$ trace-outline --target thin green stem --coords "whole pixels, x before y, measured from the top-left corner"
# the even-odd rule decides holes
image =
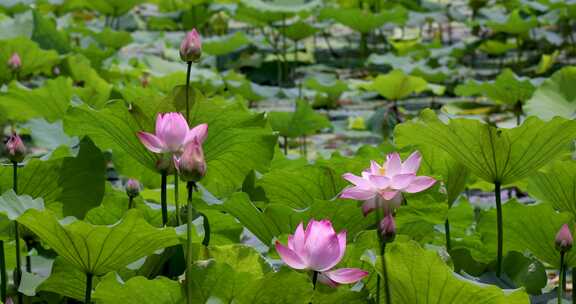
[[[312,281],[313,285],[313,289],[315,290],[317,282],[318,276],[318,271],[313,271]]]
[[[497,231],[498,235],[497,254],[497,272],[496,270],[497,277],[501,277],[502,268],[503,250],[503,225],[502,214],[501,191],[501,186],[500,182],[495,182],[495,193],[497,213]]]
[[[134,206],[134,198],[133,196],[129,196],[128,209],[132,209]]]
[[[161,175],[161,202],[162,220],[163,226],[167,226],[168,222],[168,217],[167,202],[166,198],[167,194],[167,172],[162,170]]]
[[[386,242],[383,242],[381,251],[382,269],[383,276],[385,291],[386,295],[385,293],[386,304],[391,304],[391,297],[389,283],[387,269],[385,256],[386,248]]]
[[[3,303],[4,302],[6,301],[7,291],[7,280],[6,261],[5,252],[4,241],[0,239],[0,299]]]
[[[84,303],[87,304],[91,303],[91,298],[93,279],[93,274],[91,273],[86,273],[86,284],[85,295],[85,299]]]
[[[557,296],[558,304],[560,304],[562,303],[563,291],[563,276],[565,271],[564,260],[564,251],[561,251],[560,254],[560,260],[559,279],[559,283],[557,289]]]
[[[202,243],[204,246],[208,246],[210,242],[210,235],[211,231],[210,230],[210,226],[208,218],[204,213],[199,213],[200,217],[201,215],[203,219],[204,237]]]
[[[186,261],[187,265],[186,270],[186,279],[187,301],[188,304],[192,304],[192,300],[191,296],[192,292],[192,283],[191,279],[192,273],[192,258],[193,260],[192,251],[192,232],[193,208],[192,201],[193,197],[193,193],[195,186],[194,182],[188,182],[187,185],[188,192],[187,203],[187,232],[186,255]]]
[[[192,62],[190,60],[188,63],[187,61],[187,66],[186,85],[186,92],[185,97],[186,95],[185,101],[186,99],[186,120],[189,124],[189,114],[190,110],[189,101],[189,96],[190,78]]]
[[[175,173],[174,176],[174,200],[176,211],[176,226],[180,226],[180,215],[179,196],[179,177],[177,173]]]
[[[449,253],[451,249],[451,243],[450,228],[450,224],[448,219],[446,219],[445,222],[445,229],[446,245],[446,249]]]
[[[287,136],[283,136],[283,140],[284,146],[283,145],[284,155],[288,155],[288,138]]]
[[[377,231],[380,244],[380,250],[382,269],[382,274],[377,276],[377,287],[376,291],[377,303],[380,304],[380,285],[383,280],[385,294],[385,304],[391,304],[391,298],[389,285],[387,271],[385,256],[386,248],[386,242],[383,237],[381,231],[378,229]],[[385,215],[383,213],[381,209],[378,209],[378,217],[376,217],[380,220],[376,223],[377,227],[378,227],[379,223]]]
[[[19,286],[21,281],[22,273],[21,259],[20,250],[20,242],[19,225],[16,220],[14,223],[14,230],[16,257],[16,268],[14,274],[14,283],[17,289]],[[12,162],[13,166],[13,191],[18,194],[18,162]],[[23,304],[23,295],[20,293],[18,293],[17,296],[19,304]]]

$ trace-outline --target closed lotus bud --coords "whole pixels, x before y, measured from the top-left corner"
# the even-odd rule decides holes
[[[192,29],[192,31],[188,32],[185,37],[181,43],[180,48],[180,55],[181,59],[185,62],[198,62],[202,54],[202,45],[201,38],[196,29]]]
[[[141,188],[140,182],[134,179],[128,179],[125,186],[126,192],[128,196],[133,198],[138,196]]]
[[[558,232],[556,236],[555,241],[556,249],[561,252],[566,252],[570,250],[573,244],[573,238],[569,228],[567,224],[564,224]]]
[[[14,303],[11,297],[8,297],[6,300],[5,304],[14,304]]]
[[[388,212],[385,217],[381,220],[379,226],[381,235],[385,243],[391,242],[395,239],[396,233],[396,227],[394,217],[393,217],[391,212]]]
[[[12,134],[8,139],[5,145],[6,150],[8,157],[10,161],[18,163],[23,161],[25,157],[26,152],[26,148],[20,137],[16,134]]]
[[[186,144],[183,152],[181,156],[175,159],[175,165],[179,173],[181,178],[185,181],[191,181],[196,182],[200,180],[206,173],[206,164],[201,144],[197,140],[193,140]]]
[[[19,57],[18,53],[13,53],[11,57],[9,59],[7,63],[10,69],[14,71],[19,70],[22,64],[22,62],[20,56]]]

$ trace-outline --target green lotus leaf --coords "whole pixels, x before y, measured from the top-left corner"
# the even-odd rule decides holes
[[[321,10],[319,17],[321,20],[332,19],[360,33],[368,33],[382,26],[387,23],[394,23],[398,25],[402,25],[408,20],[408,11],[401,6],[396,6],[376,14],[372,13],[372,12],[357,8],[347,8],[347,9],[331,7],[326,7]]]
[[[22,65],[18,73],[18,77],[23,78],[33,75],[44,74],[52,74],[52,68],[58,61],[58,54],[54,51],[51,50],[47,51],[43,50],[34,42],[26,38],[20,37],[1,41],[0,46],[0,61],[4,64],[0,64],[0,83],[4,83],[12,79],[13,79],[13,73],[6,64],[13,53],[18,53],[22,61]]]
[[[530,195],[544,202],[551,203],[554,208],[561,211],[566,211],[572,213],[576,218],[576,162],[572,161],[556,161],[545,167],[541,171],[537,172],[529,177],[529,191]]]
[[[56,257],[52,266],[52,270],[49,276],[36,289],[37,292],[44,291],[52,292],[58,294],[78,300],[84,300],[86,284],[86,275],[78,268],[66,261],[66,259],[61,257]],[[93,279],[97,283],[99,279],[97,277]]]
[[[106,27],[101,31],[91,34],[99,44],[103,46],[115,49],[119,49],[128,44],[132,42],[132,35],[128,32],[111,30],[110,28]]]
[[[0,197],[0,213],[4,213],[10,220],[15,220],[27,211],[31,209],[44,210],[44,203],[41,198],[35,199],[27,195],[17,196],[13,190],[9,190],[4,193]]]
[[[538,21],[534,16],[524,19],[520,14],[520,10],[514,10],[506,19],[506,20],[501,22],[495,21],[490,21],[486,24],[495,32],[500,32],[517,35],[522,35],[527,34],[530,30],[538,25]]]
[[[511,50],[517,48],[516,44],[506,42],[502,42],[497,40],[487,40],[481,43],[478,49],[481,51],[488,54],[493,55],[501,55],[506,53]]]
[[[385,98],[394,101],[400,100],[409,96],[412,94],[421,92],[427,89],[428,83],[422,78],[408,75],[400,70],[394,70],[387,74],[378,76],[371,82],[365,85],[362,85],[362,88],[371,91],[375,91]]]
[[[519,102],[524,103],[531,98],[535,90],[534,86],[529,79],[524,79],[517,76],[510,69],[506,69],[492,82],[486,82],[468,81],[464,84],[456,87],[455,93],[460,96],[476,96],[478,95],[485,96],[497,103],[513,105]]]
[[[129,264],[158,250],[179,244],[175,231],[171,228],[156,229],[151,226],[143,219],[140,210],[130,210],[122,221],[113,226],[96,226],[79,220],[63,226],[50,211],[39,211],[31,209],[19,218],[18,222],[25,226],[33,232],[47,245],[70,263],[84,272],[100,276],[111,271],[118,271]]]
[[[435,146],[443,150],[456,160],[469,168],[472,173],[490,183],[508,184],[519,180],[533,173],[563,152],[576,135],[576,122],[566,120],[562,118],[556,118],[548,122],[544,122],[534,117],[529,117],[521,126],[511,129],[502,129],[494,127],[476,120],[466,119],[450,119],[447,125],[441,121],[432,110],[424,110],[416,120],[398,125],[395,131],[395,138],[405,137],[404,142],[410,141],[416,145],[428,145]]]
[[[86,212],[100,204],[104,192],[105,174],[106,167],[103,154],[87,137],[80,142],[80,148],[77,157],[66,156],[44,161],[37,159],[30,160],[23,168],[18,168],[18,193],[29,195],[34,198],[42,198],[50,209],[62,209],[64,216],[75,216],[82,219]],[[12,166],[0,167],[0,185],[3,189],[12,188]],[[53,208],[54,204],[58,206]]]
[[[272,128],[282,136],[293,138],[301,136],[314,134],[323,129],[331,127],[330,121],[323,115],[315,112],[307,101],[303,100],[296,100],[296,109],[293,113],[285,112],[270,112],[269,115]]]
[[[542,119],[549,120],[556,116],[572,119],[576,117],[576,87],[573,85],[576,80],[576,67],[565,67],[552,75],[552,77],[544,81],[535,91],[532,98],[526,102],[525,110],[528,115],[535,115]]]
[[[202,50],[210,55],[219,56],[225,55],[231,53],[240,49],[250,44],[251,42],[247,35],[240,31],[230,35],[210,38],[203,41]]]
[[[65,31],[57,29],[55,21],[45,17],[43,14],[36,10],[33,10],[33,15],[34,29],[32,33],[31,39],[36,42],[43,49],[50,50],[52,49],[61,54],[69,53],[70,49],[70,43]]]
[[[270,1],[256,0],[240,0],[240,3],[252,9],[260,11],[264,13],[289,14],[295,14],[310,11],[316,8],[322,4],[322,1],[318,0],[306,1],[308,0],[274,0]]]
[[[555,237],[563,224],[568,224],[572,222],[573,218],[572,214],[566,212],[558,213],[552,208],[550,204],[543,203],[534,205],[524,205],[512,199],[503,205],[503,214],[505,215],[504,228],[504,252],[514,251],[530,253],[544,263],[551,265],[558,268],[560,263],[560,253],[555,247]],[[487,244],[483,250],[488,254],[496,255],[496,246],[490,244],[496,244],[497,233],[494,228],[496,225],[496,210],[493,208],[481,215],[478,225],[478,230],[482,235],[482,241]],[[570,267],[576,266],[576,253],[571,251],[567,253],[566,262]]]
[[[89,7],[105,15],[110,16],[117,16],[115,17],[121,16],[129,12],[133,8],[137,5],[141,4],[145,0],[127,0],[123,1],[109,0],[91,0],[86,2]]]
[[[109,99],[112,86],[99,75],[97,71],[93,69],[89,59],[79,53],[66,58],[63,67],[75,81],[83,84],[83,87],[76,88],[76,94],[86,103],[96,108],[102,108]]]
[[[118,304],[144,304],[148,303],[153,304],[178,304],[185,302],[185,295],[179,283],[164,277],[161,277],[151,280],[141,276],[134,277],[125,282],[119,282],[115,273],[110,273],[104,277],[98,285],[93,295],[94,299],[99,303]]]
[[[308,303],[311,299],[313,291],[312,284],[308,275],[284,268],[278,272],[270,272],[260,279],[247,285],[243,290],[238,299],[238,303],[268,304],[269,303]],[[290,286],[290,292],[286,292],[286,286]]]
[[[505,304],[519,304],[528,303],[528,295],[520,289],[510,292],[503,292],[500,288],[490,285],[484,285],[456,276],[450,267],[443,262],[436,252],[428,251],[422,248],[416,242],[392,242],[386,249],[386,261],[390,290],[390,296],[393,303],[434,303]],[[376,271],[381,272],[381,267],[376,267]],[[382,287],[382,295],[386,292]]]
[[[294,41],[299,41],[312,36],[320,30],[316,26],[304,21],[299,21],[289,25],[284,29],[282,30],[282,34],[288,38]]]

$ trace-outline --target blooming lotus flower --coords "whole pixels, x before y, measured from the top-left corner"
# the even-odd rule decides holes
[[[564,224],[558,232],[555,239],[555,244],[557,249],[561,252],[565,252],[570,250],[573,244],[573,237],[567,224]]]
[[[10,161],[18,163],[23,161],[25,157],[26,152],[26,148],[20,136],[15,133],[8,138],[8,139],[5,145],[6,151],[10,160]]]
[[[198,142],[198,139],[194,139],[186,144],[184,148],[183,152],[179,157],[175,156],[175,166],[183,181],[192,181],[196,182],[200,180],[205,175],[206,171],[206,164],[201,143]]]
[[[9,59],[7,63],[10,69],[14,71],[19,69],[21,67],[22,63],[21,59],[18,53],[13,53],[11,57]]]
[[[160,114],[157,116],[155,134],[139,131],[138,136],[143,145],[149,150],[155,153],[171,153],[180,154],[182,151],[185,144],[196,139],[199,143],[203,143],[207,135],[207,124],[201,124],[189,130],[188,124],[182,114],[176,112],[170,113]]]
[[[381,166],[376,161],[371,161],[371,166],[359,176],[349,173],[344,174],[342,177],[355,185],[344,189],[340,196],[342,198],[347,198],[365,201],[362,207],[364,215],[377,208],[383,208],[387,210],[395,207],[399,207],[402,201],[402,192],[409,193],[415,193],[423,191],[431,187],[436,181],[434,178],[426,176],[417,176],[417,172],[420,166],[421,156],[420,152],[414,152],[403,163],[398,153],[392,153],[387,155],[387,161]]]
[[[180,46],[180,56],[183,61],[188,62],[196,62],[200,59],[202,52],[202,45],[201,38],[196,29],[192,29],[191,31],[187,33]]]
[[[284,262],[292,268],[300,270],[306,269],[315,271],[319,273],[318,280],[323,283],[328,285],[334,287],[340,284],[348,284],[356,282],[368,275],[368,272],[355,268],[349,268],[333,269],[340,261],[344,255],[346,247],[346,230],[336,234],[329,220],[315,221],[317,220],[311,220],[304,231],[302,222],[298,225],[294,235],[289,235],[287,247],[276,241],[275,247]]]

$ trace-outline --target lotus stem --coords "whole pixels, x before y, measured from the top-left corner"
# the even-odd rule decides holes
[[[565,252],[561,250],[560,255],[560,260],[559,279],[559,283],[557,289],[557,296],[558,304],[562,304],[563,290],[564,281],[565,279],[564,274],[565,270],[564,263],[564,258]]]
[[[20,242],[19,225],[16,220],[14,223],[14,232],[16,252],[16,268],[14,274],[14,283],[17,289],[20,284],[22,275],[20,248]],[[14,161],[12,162],[13,168],[13,191],[18,195],[18,163]],[[23,295],[20,293],[18,293],[17,296],[19,304],[23,304]]]
[[[498,236],[497,245],[497,277],[501,277],[502,268],[503,250],[503,227],[502,214],[501,191],[501,186],[500,182],[495,182],[495,194],[497,213],[497,238]]]
[[[86,284],[85,295],[85,299],[84,303],[86,304],[90,304],[91,302],[91,298],[93,279],[93,274],[91,273],[86,273]]]
[[[0,240],[0,299],[3,303],[4,302],[6,301],[7,291],[7,280],[6,263],[5,250],[4,245],[4,241]]]
[[[318,271],[313,271],[312,281],[313,285],[313,289],[315,290],[317,282],[318,276]]]
[[[174,200],[176,211],[176,226],[180,226],[180,215],[179,196],[179,178],[178,173],[175,173],[174,176]]]
[[[192,283],[191,279],[192,275],[192,258],[193,260],[192,251],[192,230],[193,212],[194,214],[192,202],[193,197],[193,193],[195,186],[195,182],[188,182],[187,185],[188,194],[187,201],[187,231],[186,254],[186,279],[187,303],[192,304]]]
[[[445,222],[445,229],[446,245],[446,249],[449,253],[451,249],[451,241],[450,230],[450,226],[449,219],[446,219]]]
[[[381,256],[382,270],[384,283],[386,304],[392,304],[391,299],[389,283],[387,271],[385,255],[386,247],[386,242],[383,241],[382,243]]]
[[[192,62],[188,60],[187,65],[186,85],[186,92],[185,96],[186,106],[186,120],[189,124],[189,114],[190,110],[189,101],[189,96],[190,78]]]
[[[134,198],[133,196],[129,196],[128,209],[132,209],[134,206]]]
[[[162,218],[162,222],[163,226],[167,226],[168,222],[168,217],[167,202],[166,198],[167,186],[167,172],[162,170],[161,175],[161,200]]]

